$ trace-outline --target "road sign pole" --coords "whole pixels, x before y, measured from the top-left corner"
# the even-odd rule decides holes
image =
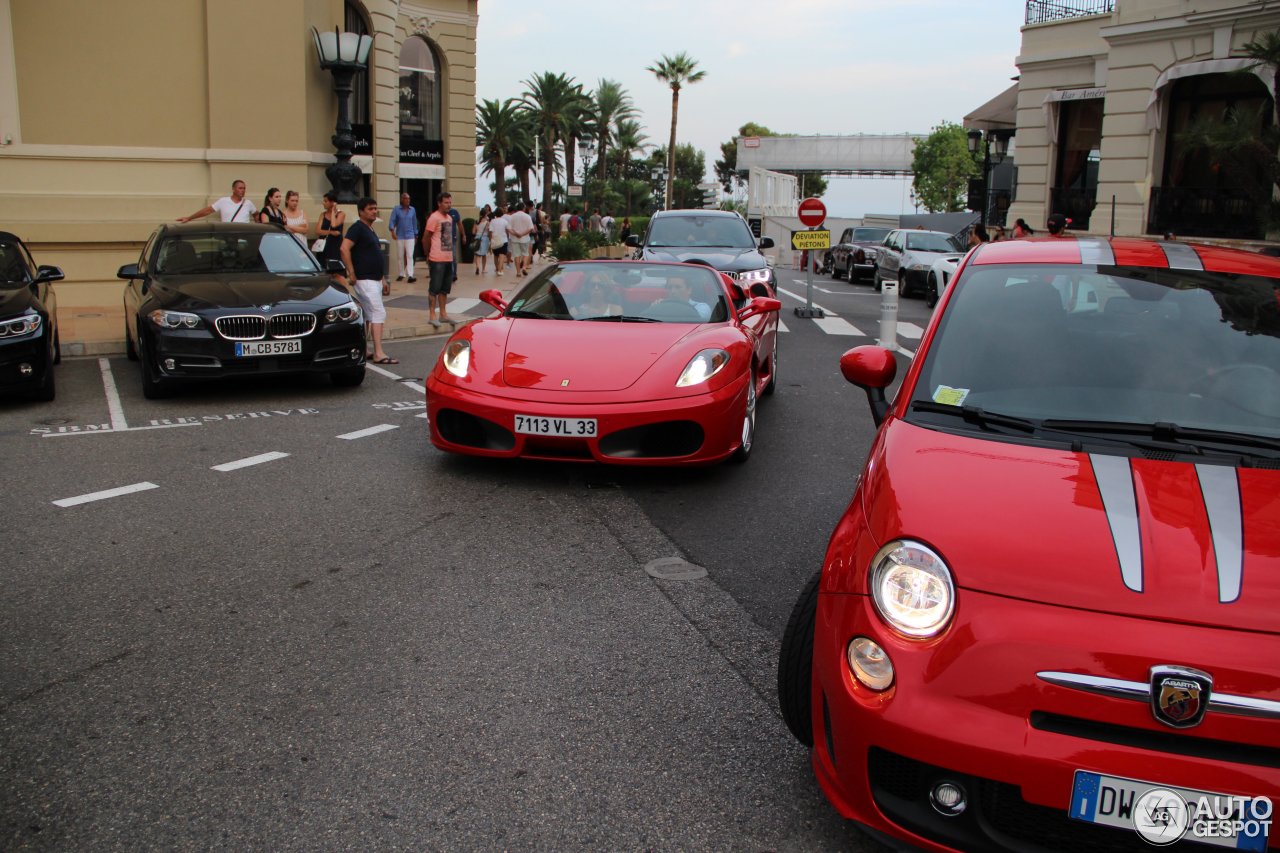
[[[816,248],[816,244],[807,246],[806,255],[806,305],[803,309],[796,307],[795,312],[796,316],[806,318],[820,318],[825,316],[823,310],[814,306],[812,297],[813,283],[813,271]],[[817,198],[806,198],[798,205],[797,212],[799,220],[812,231],[819,230],[826,217],[826,206]],[[823,232],[824,245],[829,248],[829,232]],[[796,238],[793,234],[793,248]]]

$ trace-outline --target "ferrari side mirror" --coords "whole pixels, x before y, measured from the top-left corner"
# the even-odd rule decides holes
[[[501,291],[494,289],[490,289],[480,292],[478,299],[503,313],[509,304],[502,298]]]

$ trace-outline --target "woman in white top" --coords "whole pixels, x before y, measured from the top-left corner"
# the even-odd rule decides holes
[[[299,207],[299,195],[297,191],[288,190],[285,197],[285,205],[284,212],[286,230],[304,236],[309,232],[309,224],[304,212]]]
[[[496,209],[493,217],[490,221],[488,228],[490,236],[490,250],[493,255],[497,276],[502,276],[504,264],[507,256],[508,229],[509,221],[506,215],[506,206],[499,205]]]

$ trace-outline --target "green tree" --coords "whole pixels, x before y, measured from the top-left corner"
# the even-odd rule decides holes
[[[512,99],[501,103],[492,99],[485,99],[477,106],[476,125],[476,143],[481,149],[480,158],[485,165],[481,173],[495,175],[496,203],[500,205],[505,203],[505,190],[507,182],[505,174],[505,167],[519,146],[528,144],[528,124]]]
[[[542,191],[544,208],[550,209],[552,178],[557,160],[557,149],[560,142],[572,132],[576,118],[576,110],[582,97],[580,86],[570,77],[562,73],[541,72],[524,81],[526,89],[519,102],[529,114],[542,149],[543,161]]]
[[[575,84],[575,98],[571,101],[568,112],[569,120],[567,131],[563,138],[564,155],[569,185],[575,183],[576,161],[575,155],[579,138],[583,137],[594,138],[595,130],[592,114],[592,96],[585,92],[580,84]]]
[[[921,204],[930,212],[958,212],[965,209],[968,180],[981,172],[980,164],[969,150],[966,132],[962,126],[944,121],[927,137],[917,143],[913,153],[914,191]]]
[[[603,180],[607,177],[608,147],[615,139],[616,128],[619,123],[635,118],[638,114],[627,91],[616,81],[601,78],[593,95],[593,113],[592,117],[596,130],[598,169],[598,179]]]
[[[671,188],[672,196],[668,209],[678,209],[701,208],[703,204],[702,191],[697,185],[704,180],[706,171],[705,154],[690,144],[680,144],[675,148],[674,171],[668,174],[668,184]],[[650,166],[673,161],[667,155],[666,148],[659,148],[654,150],[650,156]],[[664,188],[658,187],[659,192]]]
[[[675,163],[679,98],[681,87],[698,82],[705,77],[706,71],[697,69],[697,61],[683,51],[673,56],[663,55],[659,61],[646,69],[655,75],[657,79],[668,84],[672,91],[672,109],[670,133],[668,148],[669,156],[666,168],[668,173],[665,191],[666,206],[670,207],[672,203],[672,191],[676,168]]]
[[[740,127],[737,136],[720,145],[721,159],[714,162],[714,171],[725,192],[732,193],[746,182],[747,170],[737,170],[737,145],[739,137],[761,137],[794,136],[794,134],[775,133],[765,126],[749,122]],[[820,197],[827,191],[828,183],[825,177],[818,173],[778,170],[782,173],[804,178],[804,196]]]

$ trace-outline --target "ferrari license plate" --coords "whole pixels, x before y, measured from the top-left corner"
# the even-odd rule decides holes
[[[1154,845],[1167,845],[1184,838],[1207,845],[1252,851],[1266,851],[1273,804],[1268,797],[1244,797],[1183,788],[1077,770],[1074,779],[1070,810],[1070,818],[1135,831]]]
[[[270,356],[296,354],[302,353],[302,342],[298,340],[281,340],[279,341],[267,341],[239,342],[235,344],[235,357]]]
[[[589,438],[597,435],[597,421],[593,418],[553,418],[515,414],[515,432],[525,434],[559,437]]]

